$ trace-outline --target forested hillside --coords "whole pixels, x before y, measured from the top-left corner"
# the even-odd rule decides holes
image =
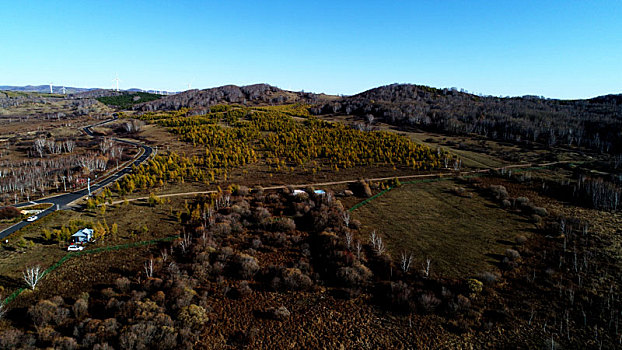
[[[561,145],[570,145],[586,147],[597,151],[609,153],[619,153],[622,149],[622,95],[609,95],[586,100],[555,100],[529,96],[509,98],[491,97],[484,97],[458,91],[454,89],[437,89],[424,86],[404,84],[395,84],[377,88],[352,96],[319,105],[311,110],[314,114],[352,114],[365,118],[372,117],[390,124],[416,126],[424,130],[455,134],[475,133],[494,139],[513,141],[531,141],[544,143],[550,146]]]
[[[234,85],[229,85],[203,90],[190,90],[179,94],[168,96],[159,100],[136,105],[135,109],[143,111],[168,110],[177,110],[184,108],[200,109],[219,104],[225,104],[229,103],[249,105],[265,105],[267,104],[276,105],[302,102],[313,103],[330,100],[331,96],[300,92],[295,92],[282,90],[276,87],[265,84],[256,84],[252,85],[239,87]]]
[[[452,89],[438,89],[425,86],[406,84],[395,84],[375,88],[353,96],[342,97],[284,90],[265,84],[257,84],[241,87],[230,85],[204,90],[192,90],[153,101],[135,105],[134,109],[141,111],[192,109],[198,114],[207,113],[209,107],[219,104],[241,104],[250,106],[304,103],[314,106],[309,110],[314,114],[355,115],[364,118],[370,118],[399,126],[415,126],[426,131],[454,134],[464,134],[475,133],[492,139],[516,142],[536,142],[551,146],[579,146],[606,153],[620,153],[622,149],[622,95],[609,95],[583,100],[563,100],[547,99],[535,96],[505,97],[480,96]]]

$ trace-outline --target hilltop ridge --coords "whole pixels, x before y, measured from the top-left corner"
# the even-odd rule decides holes
[[[195,89],[182,92],[178,94],[167,96],[158,100],[136,105],[134,108],[142,111],[165,110],[176,110],[182,108],[198,108],[207,107],[218,104],[226,104],[230,103],[250,105],[269,104],[284,104],[301,102],[312,103],[331,100],[338,97],[321,94],[288,91],[266,84],[255,84],[244,86],[228,85],[212,88],[200,90]]]

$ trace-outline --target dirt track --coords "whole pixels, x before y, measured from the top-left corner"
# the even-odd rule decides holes
[[[476,170],[461,172],[447,172],[427,174],[408,175],[404,176],[391,177],[371,178],[365,180],[372,181],[384,181],[394,179],[396,178],[402,180],[408,179],[423,178],[450,177],[454,177],[458,175],[465,175],[486,173],[495,170],[497,171],[503,169],[516,169],[538,167],[544,167],[567,163],[577,163],[570,161],[556,161],[558,162],[553,162],[537,164],[515,164],[497,168],[480,169]],[[300,188],[326,186],[353,183],[360,181],[360,179],[354,179],[352,180],[346,180],[327,182],[303,184],[294,184],[263,187],[264,190],[272,190],[281,189],[289,187]],[[213,190],[203,191],[183,192],[159,195],[160,198],[183,196],[188,196],[206,194],[216,193],[219,191]],[[150,197],[146,196],[111,202],[113,205],[128,202],[148,199]]]

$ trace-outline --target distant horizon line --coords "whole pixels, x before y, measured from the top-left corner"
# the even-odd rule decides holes
[[[514,95],[496,95],[473,92],[463,88],[451,87],[436,87],[428,85],[413,83],[393,83],[376,86],[350,95],[346,94],[333,94],[322,92],[316,92],[308,91],[304,89],[300,90],[294,90],[282,88],[276,85],[265,83],[254,83],[245,85],[227,84],[210,87],[200,88],[192,88],[184,90],[173,90],[147,89],[135,87],[124,89],[119,89],[119,92],[137,90],[141,92],[160,92],[173,93],[177,94],[192,90],[202,90],[213,89],[228,86],[236,86],[240,87],[256,85],[267,85],[275,87],[285,91],[296,92],[301,92],[317,94],[322,94],[336,96],[352,96],[366,92],[377,88],[394,85],[410,85],[423,86],[440,90],[451,90],[482,97],[511,98],[518,98],[531,97],[549,100],[587,100],[603,96],[618,95],[622,95],[622,92],[616,93],[615,92],[588,97],[576,98],[557,98],[534,94]],[[82,87],[62,85],[56,85],[52,84],[53,89],[55,87],[69,89],[78,89],[87,91],[92,90],[105,90],[116,91],[116,88],[92,87]],[[47,88],[51,84],[40,84],[38,85],[29,84],[25,85],[0,85],[0,89],[7,88],[23,88],[34,87]],[[24,91],[27,92],[38,92],[36,91]]]

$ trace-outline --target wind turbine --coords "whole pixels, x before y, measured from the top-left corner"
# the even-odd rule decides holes
[[[120,79],[118,78],[118,74],[117,74],[115,79],[111,80],[114,82],[116,82],[116,90],[118,93],[119,89],[119,83]]]
[[[50,82],[49,84],[50,90],[50,94],[54,93],[53,92],[53,82]]]
[[[195,78],[193,78],[191,82],[188,83],[188,90],[189,90],[193,89],[191,88],[192,84],[195,80]]]
[[[62,94],[66,94],[66,90],[64,86],[62,88]]]

